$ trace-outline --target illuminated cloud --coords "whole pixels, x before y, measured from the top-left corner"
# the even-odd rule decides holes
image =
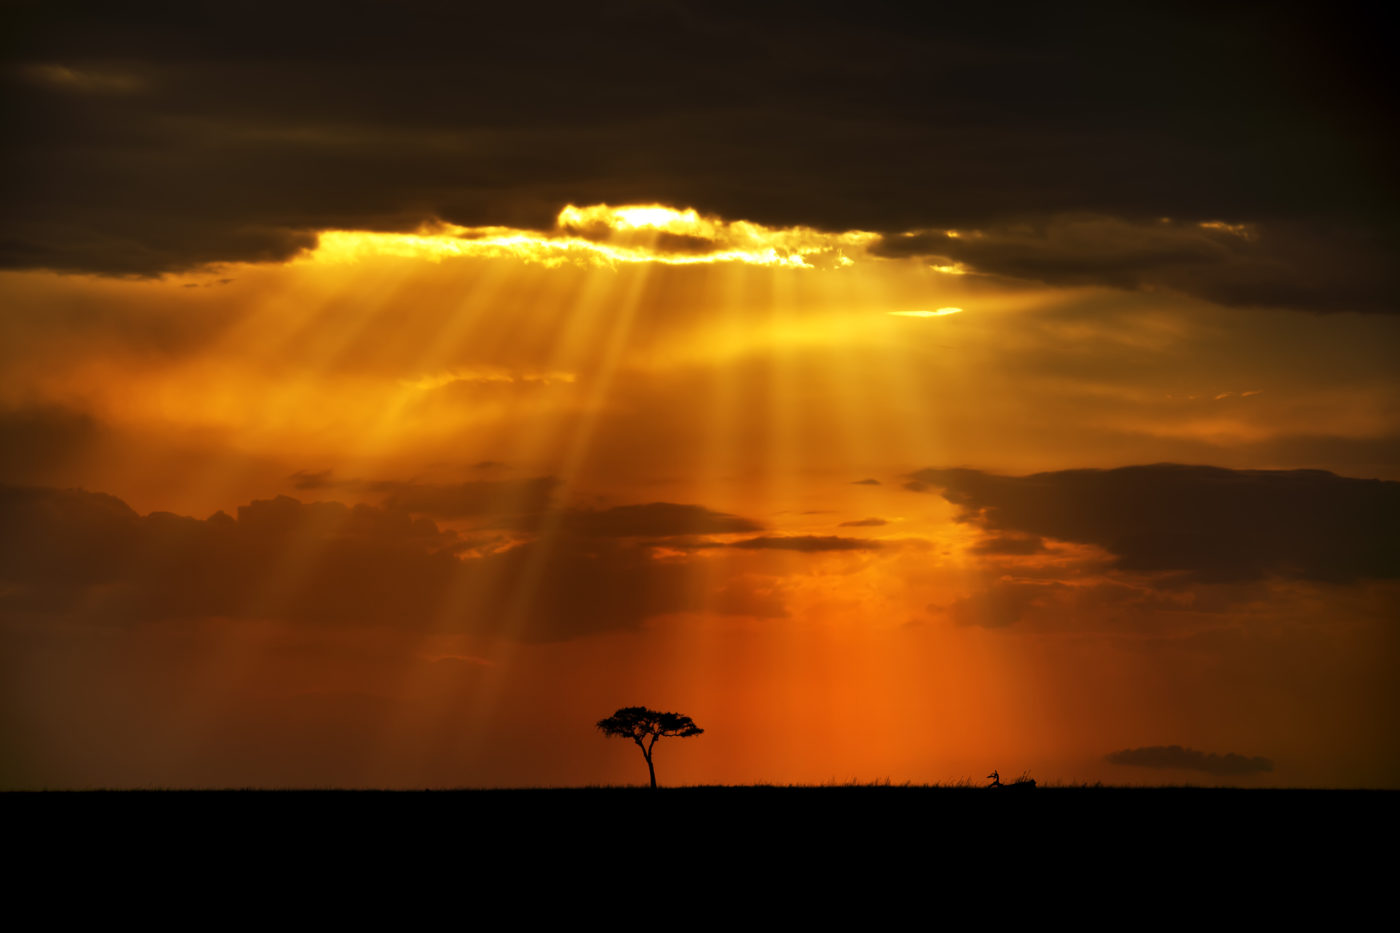
[[[730,547],[753,550],[785,550],[807,552],[873,550],[882,547],[880,542],[868,539],[833,536],[791,535],[787,536],[765,536],[733,542]]]
[[[858,251],[878,237],[866,232],[824,233],[805,227],[771,228],[741,220],[729,221],[660,205],[584,206],[567,205],[559,213],[553,230],[544,232],[497,227],[462,227],[438,222],[410,234],[335,230],[320,232],[316,249],[307,257],[311,262],[350,262],[365,256],[384,255],[439,260],[458,257],[511,258],[552,267],[564,263],[597,266],[637,263],[676,265],[727,263],[808,269],[818,266],[843,266],[854,262],[845,253]]]

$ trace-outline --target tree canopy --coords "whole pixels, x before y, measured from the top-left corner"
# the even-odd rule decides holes
[[[657,787],[652,755],[652,750],[657,740],[662,736],[689,737],[702,734],[704,730],[696,725],[689,716],[671,712],[662,712],[643,707],[628,707],[619,709],[612,715],[598,722],[597,727],[605,736],[631,739],[641,748],[649,770],[651,787]]]

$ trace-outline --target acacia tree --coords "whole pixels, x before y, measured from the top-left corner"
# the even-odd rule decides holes
[[[690,717],[670,712],[658,712],[645,707],[629,707],[619,709],[611,716],[599,721],[596,726],[607,737],[631,738],[641,749],[649,770],[651,786],[654,790],[657,786],[652,753],[656,741],[662,736],[689,737],[701,734],[704,730],[696,726]]]

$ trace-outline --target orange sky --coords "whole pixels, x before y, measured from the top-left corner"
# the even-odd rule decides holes
[[[622,706],[645,705],[690,714],[706,734],[662,743],[656,761],[661,782],[948,781],[1029,770],[1039,780],[1396,786],[1395,574],[1384,528],[1336,538],[1352,515],[1391,515],[1400,467],[1388,440],[1400,434],[1399,319],[1230,307],[1173,287],[1051,286],[873,249],[875,234],[772,227],[652,205],[643,210],[568,208],[551,232],[441,225],[412,234],[323,233],[319,247],[286,261],[231,263],[148,279],[22,271],[0,273],[0,409],[5,437],[5,746],[0,785],[29,786],[478,786],[638,782],[646,776],[636,750],[599,738],[592,723]],[[1175,747],[1269,763],[1269,768],[1130,767],[1105,760],[1115,751]],[[1165,221],[1175,237],[1243,237],[1246,233]]]

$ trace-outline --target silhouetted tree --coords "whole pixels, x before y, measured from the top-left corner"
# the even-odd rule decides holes
[[[630,738],[641,748],[649,770],[651,787],[657,786],[652,753],[656,741],[662,736],[689,737],[702,734],[704,730],[696,726],[690,717],[670,712],[658,712],[645,707],[628,707],[619,709],[611,716],[599,721],[596,726],[607,737]]]

